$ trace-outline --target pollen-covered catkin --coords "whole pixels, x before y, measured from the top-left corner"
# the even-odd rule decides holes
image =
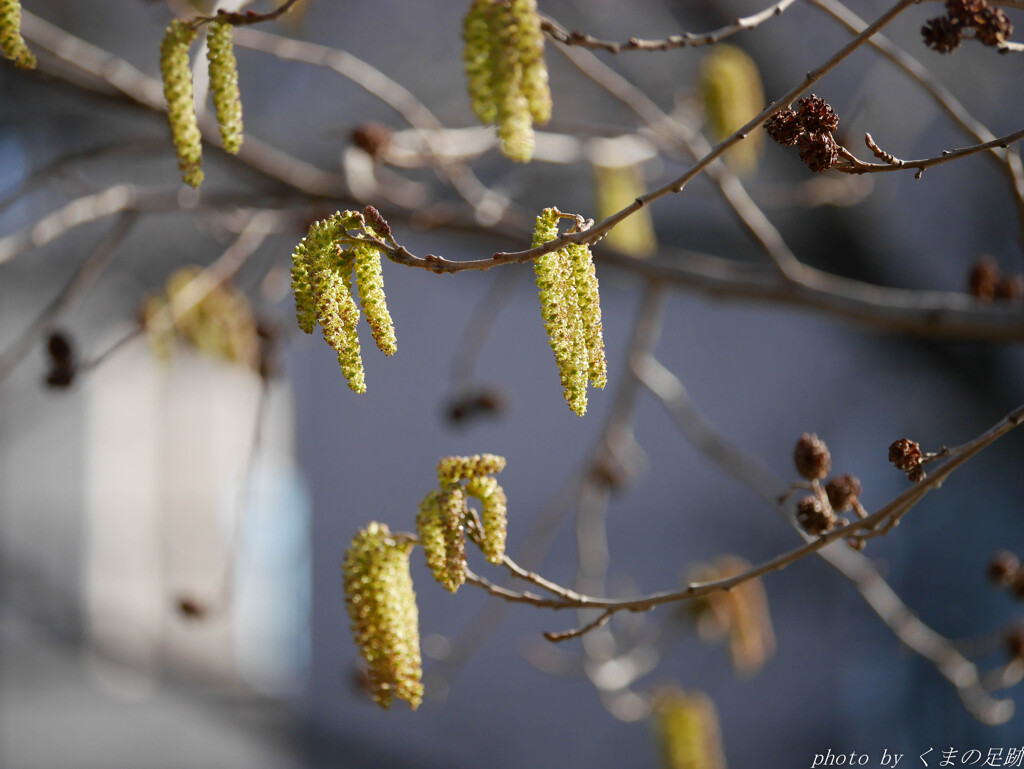
[[[498,474],[505,468],[506,460],[503,456],[491,454],[478,454],[470,456],[449,456],[440,460],[437,467],[437,474],[441,487],[464,480]]]
[[[198,126],[194,102],[193,79],[189,59],[189,48],[198,32],[179,20],[173,20],[168,26],[161,45],[161,68],[165,98],[167,103],[169,124],[176,150],[183,181],[193,187],[198,187],[204,177],[201,168],[201,136]]]
[[[573,243],[567,248],[571,261],[574,285],[578,300],[579,311],[582,319],[586,345],[589,384],[599,389],[603,389],[607,381],[607,367],[604,348],[602,318],[599,297],[599,289],[595,267],[589,247]]]
[[[532,156],[535,142],[533,123],[547,123],[551,114],[551,99],[544,53],[544,39],[535,0],[473,0],[464,21],[463,36],[465,45],[463,55],[471,104],[478,118],[485,123],[497,123],[500,149],[505,156],[517,162],[528,162]]]
[[[534,259],[534,270],[545,328],[557,365],[565,399],[573,412],[582,417],[586,413],[588,380],[598,387],[603,387],[606,380],[606,368],[597,281],[588,247],[574,244]],[[534,232],[533,246],[540,246],[558,237],[558,221],[561,215],[557,208],[547,208],[537,219]]]
[[[352,248],[355,267],[355,275],[362,307],[378,348],[387,356],[395,354],[397,348],[393,323],[387,307],[383,283],[380,252],[370,244],[360,244]]]
[[[511,12],[516,20],[518,33],[516,42],[520,56],[519,61],[522,68],[522,92],[526,99],[533,121],[538,124],[547,123],[551,118],[552,103],[548,80],[548,74],[544,58],[544,37],[537,8],[536,0],[511,0]]]
[[[468,91],[472,107],[479,120],[486,124],[494,122],[498,116],[491,85],[491,68],[490,64],[491,48],[490,17],[496,9],[493,0],[474,0],[464,20],[463,35],[464,45],[463,56],[467,78]]]
[[[21,5],[20,0],[0,0],[0,48],[5,58],[12,60],[17,67],[23,69],[34,69],[36,65],[36,58],[27,46],[21,34]]]
[[[479,500],[481,504],[481,520],[483,531],[480,543],[481,550],[488,561],[494,564],[501,564],[505,551],[507,520],[507,499],[503,489],[492,476],[470,479],[465,488],[466,494]]]
[[[355,642],[368,667],[369,683],[375,702],[388,709],[394,697],[406,700],[414,710],[423,701],[422,666],[419,644],[418,613],[409,568],[411,544],[394,539],[386,525],[374,522],[356,534],[346,554],[343,568],[345,596]]]
[[[700,63],[700,87],[704,102],[705,114],[712,138],[716,143],[729,136],[762,110],[765,102],[764,91],[758,67],[752,58],[740,48],[729,45],[717,45]],[[740,174],[755,170],[764,139],[760,132],[755,132],[726,152],[726,159],[733,170]]]
[[[449,591],[454,592],[465,582],[466,574],[465,531],[464,519],[465,511],[465,491],[461,485],[452,483],[444,487],[439,499],[443,519],[446,557],[445,573],[446,579],[442,582]]]
[[[533,157],[534,139],[529,103],[523,91],[523,73],[518,46],[519,24],[509,5],[499,1],[490,15],[492,43],[490,50],[491,87],[497,109],[498,133],[502,153],[510,159],[519,162],[527,162]]]
[[[242,108],[239,89],[237,63],[233,47],[233,25],[220,22],[213,22],[209,25],[207,39],[207,53],[209,65],[209,83],[223,147],[229,153],[237,155],[243,140]]]
[[[420,541],[423,548],[427,564],[436,580],[454,593],[457,586],[452,587],[447,568],[447,547],[445,535],[446,525],[446,518],[440,504],[440,492],[432,491],[420,502],[417,517],[417,529]]]

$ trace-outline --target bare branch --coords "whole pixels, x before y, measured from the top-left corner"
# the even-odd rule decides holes
[[[542,16],[542,29],[555,40],[565,45],[605,51],[614,54],[626,51],[662,51],[688,47],[696,47],[717,43],[742,31],[753,29],[770,19],[781,15],[796,0],[780,0],[764,10],[752,15],[735,19],[732,23],[713,31],[701,34],[685,33],[658,40],[646,40],[633,37],[622,43],[602,40],[577,31],[567,31],[553,19]]]
[[[882,164],[865,163],[844,148],[840,150],[845,162],[833,167],[838,171],[854,174],[890,172],[911,169],[917,169],[916,178],[920,178],[920,175],[925,169],[995,148],[1003,148],[1024,138],[1024,129],[988,142],[950,151],[945,151],[939,156],[918,160],[901,160],[881,149],[874,141],[870,133],[865,134],[865,143],[879,159],[884,160]]]

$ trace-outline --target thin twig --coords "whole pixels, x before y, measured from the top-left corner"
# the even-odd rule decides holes
[[[995,148],[1003,148],[1024,138],[1024,130],[1020,130],[984,143],[945,152],[938,156],[917,160],[901,160],[881,149],[874,141],[870,133],[865,135],[865,143],[874,154],[885,162],[878,164],[861,161],[848,151],[843,153],[844,162],[834,166],[836,170],[852,174],[881,173],[912,169],[918,169],[917,177],[925,169]]]
[[[196,27],[215,21],[230,24],[236,27],[241,27],[275,20],[292,9],[300,0],[286,0],[283,4],[273,11],[264,13],[257,13],[253,11],[235,12],[220,10],[213,16],[196,16],[188,22],[191,26]]]
[[[555,40],[566,45],[605,51],[614,54],[626,51],[662,51],[688,47],[694,47],[714,44],[730,37],[742,31],[753,29],[770,19],[781,15],[796,0],[781,0],[764,10],[746,17],[737,18],[729,24],[716,30],[701,34],[686,33],[670,36],[664,39],[648,40],[633,37],[623,43],[603,40],[577,31],[567,31],[554,20],[546,16],[542,16],[542,29]]]
[[[40,312],[9,348],[0,355],[0,382],[7,378],[28,353],[38,336],[56,319],[60,312],[82,292],[95,282],[106,268],[115,253],[127,238],[138,219],[138,213],[129,212],[121,215],[120,219],[89,256],[74,272],[62,289]]]

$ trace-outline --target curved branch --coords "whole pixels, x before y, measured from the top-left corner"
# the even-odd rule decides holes
[[[715,44],[742,31],[753,29],[770,19],[781,15],[796,0],[780,0],[764,10],[746,17],[737,18],[731,23],[716,30],[701,34],[685,33],[657,40],[646,40],[633,37],[622,43],[599,39],[577,31],[567,31],[550,17],[542,16],[542,29],[553,39],[566,45],[606,51],[615,54],[626,51],[661,51]]]
[[[902,160],[882,150],[874,141],[870,133],[865,133],[865,143],[875,156],[885,161],[881,164],[869,163],[860,160],[843,147],[840,151],[845,162],[835,166],[836,170],[850,174],[881,173],[912,169],[917,169],[916,178],[920,178],[921,173],[926,169],[995,148],[1006,148],[1024,137],[1024,129],[984,143],[950,151],[945,151],[939,156],[918,160]]]

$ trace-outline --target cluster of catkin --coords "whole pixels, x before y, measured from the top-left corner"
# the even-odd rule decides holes
[[[603,389],[607,379],[600,303],[597,277],[589,246],[570,244],[564,248],[539,257],[534,262],[535,277],[546,331],[559,371],[565,399],[572,411],[581,417],[587,410],[587,383]],[[536,220],[533,245],[540,246],[558,237],[559,220],[567,216],[555,208],[546,208]]]
[[[20,0],[0,0],[0,50],[5,58],[12,60],[17,67],[24,69],[34,69],[36,65],[35,55],[29,50],[21,33],[21,5]]]
[[[543,124],[550,120],[552,105],[544,53],[544,39],[535,0],[473,0],[464,22],[464,57],[469,94],[474,112],[484,124],[497,123],[502,154],[515,161],[528,162],[533,155],[534,143],[533,123]]]
[[[173,20],[168,27],[161,45],[161,69],[170,127],[177,154],[183,182],[197,188],[204,178],[201,167],[202,139],[197,120],[193,88],[193,78],[189,58],[189,49],[199,33],[194,26],[181,20]],[[207,43],[210,89],[218,122],[222,144],[226,152],[237,154],[241,147],[243,136],[242,110],[238,82],[237,64],[233,49],[233,26],[225,22],[213,21],[208,24]]]
[[[423,694],[421,657],[419,640],[418,613],[409,567],[412,543],[392,536],[386,525],[374,522],[357,533],[347,551],[343,567],[344,589],[352,629],[357,646],[368,667],[369,685],[375,702],[388,709],[394,697],[407,701],[414,710],[421,703]]]
[[[374,521],[354,536],[343,563],[344,588],[354,641],[368,668],[368,684],[375,702],[388,709],[394,697],[406,700],[414,710],[422,701],[423,689],[417,606],[409,566],[410,554],[417,538],[409,534],[393,534],[386,525]],[[420,505],[417,518],[418,538],[435,578],[453,593],[466,579],[465,541],[467,532],[491,563],[500,563],[504,555],[506,528],[506,496],[493,477],[505,468],[505,458],[490,454],[444,457],[436,467],[441,490],[430,492]],[[466,507],[467,496],[478,499],[482,507],[479,518]]]
[[[337,212],[329,218],[313,223],[304,239],[297,245],[293,254],[291,277],[299,327],[306,333],[312,333],[316,325],[320,325],[325,340],[338,353],[338,361],[351,389],[359,393],[366,392],[365,379],[357,331],[359,312],[352,295],[354,273],[361,304],[377,346],[387,356],[393,355],[397,349],[394,328],[386,303],[381,265],[381,255],[374,241],[390,237],[390,228],[373,206],[367,206],[362,213],[353,211]]]
[[[501,563],[505,551],[507,504],[506,495],[494,477],[505,468],[505,458],[490,454],[468,456],[453,456],[442,459],[437,468],[440,490],[432,490],[420,503],[417,524],[420,541],[425,551],[427,563],[437,581],[453,593],[464,583],[466,576],[465,543],[467,528],[488,561],[495,564]],[[467,515],[466,498],[476,498],[481,504],[479,523]]]

